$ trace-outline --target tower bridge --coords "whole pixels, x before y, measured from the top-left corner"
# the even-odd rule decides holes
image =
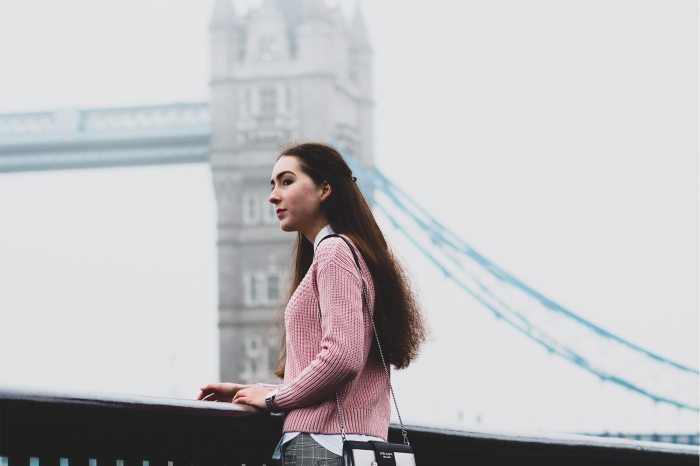
[[[217,200],[220,361],[220,379],[245,382],[271,380],[278,343],[269,332],[277,318],[277,304],[286,278],[280,274],[290,246],[290,238],[279,231],[277,220],[267,206],[267,180],[271,161],[280,144],[309,139],[332,141],[353,156],[355,171],[369,170],[359,178],[375,181],[369,188],[378,191],[378,208],[397,220],[405,233],[410,225],[424,235],[420,246],[446,276],[470,293],[495,315],[549,350],[605,380],[625,386],[654,400],[697,412],[697,369],[684,367],[645,351],[587,322],[521,283],[454,236],[373,169],[373,113],[372,50],[361,13],[357,10],[351,24],[347,24],[338,10],[312,0],[270,0],[243,16],[236,13],[229,0],[217,0],[210,26],[211,58],[210,101],[158,105],[0,114],[0,173],[192,163],[209,164]],[[677,381],[642,371],[653,366],[668,374],[678,374],[689,388],[684,399],[668,397],[677,387],[657,393],[654,380]],[[624,348],[624,358],[636,358],[622,372],[616,369],[612,355]],[[382,202],[382,196],[400,207],[387,212]],[[554,327],[573,329],[569,340]],[[519,308],[524,301],[532,310]],[[414,233],[410,241],[421,239]]]

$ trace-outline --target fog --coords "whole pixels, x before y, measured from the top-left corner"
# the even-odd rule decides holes
[[[363,1],[362,6],[375,54],[375,150],[377,167],[471,245],[534,288],[612,332],[686,365],[698,367],[698,7],[695,1],[437,1]],[[207,165],[0,174],[0,384],[159,395],[192,398],[201,384],[218,378],[215,198]],[[432,338],[415,366],[395,376],[405,421],[471,428],[579,431],[697,431],[697,415],[658,404],[599,380],[525,340],[453,287],[381,218],[383,228],[410,273],[431,325]],[[208,25],[212,1],[134,1],[106,2],[33,0],[0,3],[0,112],[208,100]],[[349,16],[355,4],[347,0],[339,5]],[[235,2],[240,13],[257,2]]]

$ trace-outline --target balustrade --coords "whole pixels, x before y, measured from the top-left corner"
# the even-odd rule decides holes
[[[25,391],[0,388],[0,466],[176,466],[185,465],[258,466],[275,464],[269,459],[281,432],[281,418],[233,404],[137,396]],[[698,465],[698,447],[570,435],[527,436],[507,435],[494,432],[470,432],[414,426],[409,428],[409,437],[415,450],[418,464],[424,466],[449,465],[497,465],[531,463],[540,466],[645,464]],[[390,430],[390,440],[400,442],[400,433],[393,425]]]

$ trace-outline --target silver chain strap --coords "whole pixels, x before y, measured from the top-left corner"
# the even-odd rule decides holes
[[[363,302],[364,301],[367,307],[377,344],[384,369],[390,389],[390,391],[400,424],[402,437],[405,445],[410,445],[408,440],[407,433],[402,420],[391,381],[390,374],[381,346],[378,333],[377,331],[372,312],[369,312],[369,304],[366,297],[365,290],[365,283],[360,274],[362,285]]]
[[[341,432],[341,434],[343,442],[347,441],[346,440],[346,435],[344,427],[344,423],[342,413],[340,406],[339,396],[337,391],[335,395],[336,401],[337,415]]]
[[[402,420],[391,381],[389,369],[384,356],[381,346],[373,315],[370,311],[369,303],[366,294],[366,289],[364,280],[362,276],[362,271],[357,263],[362,288],[363,310],[365,305],[366,306],[372,325],[374,336],[376,340],[380,356],[387,379],[389,385],[390,391],[400,424],[404,445],[410,445],[405,427]],[[336,391],[335,395],[336,401],[337,415],[343,441],[346,441],[346,435],[343,416],[340,404],[339,394]],[[319,298],[318,306],[320,319],[322,322],[322,317]],[[354,256],[356,254],[351,250]]]

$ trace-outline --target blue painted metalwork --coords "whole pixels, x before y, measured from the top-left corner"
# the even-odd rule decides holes
[[[561,316],[581,329],[591,332],[595,336],[614,343],[618,349],[630,350],[647,365],[658,363],[674,373],[674,377],[684,377],[686,385],[692,389],[688,392],[696,393],[692,386],[697,384],[698,370],[655,353],[606,330],[543,295],[510,274],[478,252],[437,220],[424,208],[394,184],[377,169],[364,167],[351,155],[344,153],[352,169],[374,193],[374,205],[411,244],[415,247],[446,277],[475,299],[497,317],[549,351],[606,381],[610,382],[658,402],[666,403],[685,410],[700,411],[694,401],[680,400],[677,395],[661,394],[658,387],[632,380],[630,376],[622,376],[616,373],[621,370],[606,371],[584,354],[540,327],[522,311],[510,305],[465,266],[462,260],[467,259],[478,265],[479,269],[502,284],[525,294],[550,312]],[[400,220],[396,212],[405,216],[419,231],[425,240],[430,242],[430,249],[419,242],[410,230],[410,224]],[[470,286],[458,274],[466,274],[475,286]],[[438,251],[445,254],[444,261],[438,257]],[[385,205],[385,200],[391,203],[389,209]]]
[[[0,173],[11,172],[66,169],[192,163],[207,163],[209,158],[211,125],[207,101],[136,107],[61,110],[50,112],[0,114]]]

